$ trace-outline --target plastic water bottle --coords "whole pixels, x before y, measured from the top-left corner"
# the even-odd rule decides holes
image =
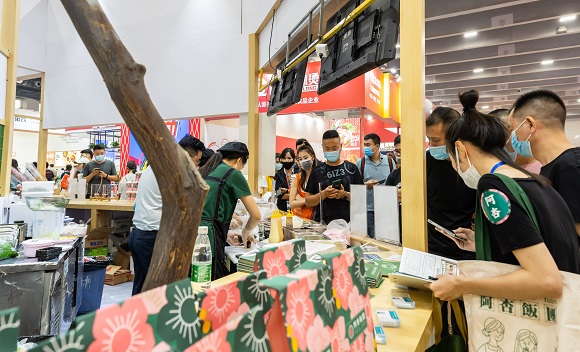
[[[195,289],[200,290],[204,290],[209,288],[211,283],[212,261],[212,256],[210,242],[208,235],[208,226],[200,226],[198,229],[198,233],[192,257],[191,278],[192,282],[197,283]]]

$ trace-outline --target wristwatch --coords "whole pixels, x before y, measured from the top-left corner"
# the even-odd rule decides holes
[[[108,180],[108,176],[110,175],[106,175],[105,178],[106,179]]]

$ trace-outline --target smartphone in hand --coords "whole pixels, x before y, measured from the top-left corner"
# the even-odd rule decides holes
[[[332,187],[335,189],[340,190],[341,188],[342,182],[339,178],[338,180],[334,180],[332,183]]]
[[[428,223],[432,225],[437,229],[441,230],[442,231],[449,236],[455,239],[460,241],[464,241],[465,239],[458,236],[458,235],[451,231],[447,229],[436,223],[430,219],[427,219]]]

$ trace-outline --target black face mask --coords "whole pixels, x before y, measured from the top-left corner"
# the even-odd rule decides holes
[[[294,164],[294,161],[290,161],[292,162],[282,162],[283,168],[287,170],[292,168]]]

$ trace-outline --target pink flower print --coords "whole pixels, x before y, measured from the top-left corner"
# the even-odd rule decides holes
[[[312,324],[315,315],[313,303],[310,295],[310,291],[306,280],[302,280],[300,281],[292,282],[288,285],[286,303],[287,307],[286,316],[286,321],[290,328],[291,333],[291,337],[296,339],[300,350],[306,350],[306,337],[308,329]]]
[[[190,347],[185,350],[185,352],[231,352],[231,347],[227,340],[227,329],[223,327],[211,333]]]
[[[370,334],[368,330],[364,332],[365,338],[365,351],[370,352],[375,351],[375,342],[374,333],[370,332]]]
[[[147,322],[148,314],[145,306],[140,298],[137,297],[127,300],[122,306],[115,305],[97,311],[95,317],[93,325],[93,331],[94,340],[88,348],[89,352],[107,351],[118,352],[132,351],[136,352],[150,350],[155,346],[155,339],[152,327]]]
[[[349,266],[348,265],[345,256],[341,255],[341,256],[333,258],[333,265],[334,271],[333,286],[336,291],[337,308],[340,309],[348,310],[349,306],[348,298],[353,286],[351,275],[348,271]]]
[[[163,341],[157,345],[153,348],[152,352],[171,352],[171,346],[170,346],[165,342]]]
[[[263,267],[267,274],[267,277],[270,278],[281,275],[287,275],[289,272],[288,268],[286,264],[286,258],[283,251],[279,247],[276,251],[272,251],[264,253],[263,263]]]
[[[351,249],[344,251],[340,254],[345,257],[348,264],[348,266],[352,266],[354,263],[355,259],[354,255],[354,251]]]
[[[351,291],[348,298],[348,306],[350,310],[350,315],[351,319],[352,319],[361,312],[365,309],[364,301],[363,296],[360,295],[357,287],[355,285],[354,287]]]
[[[327,328],[330,334],[331,342],[332,352],[345,352],[350,350],[349,342],[346,336],[346,329],[344,317],[341,316],[337,319],[333,328]]]
[[[240,306],[240,292],[237,286],[237,282],[233,282],[230,284],[219,286],[206,291],[207,296],[203,299],[201,308],[206,312],[205,316],[203,320],[210,321],[211,323],[211,328],[215,330],[223,325],[227,320],[231,313],[235,311]]]
[[[242,303],[238,308],[236,311],[229,315],[227,327],[228,331],[232,331],[236,329],[239,323],[236,318],[241,317],[251,309],[247,303]]]
[[[283,251],[286,261],[291,260],[294,255],[294,243],[290,242],[288,242],[279,246],[277,250],[279,250]]]
[[[314,270],[310,270],[300,269],[298,270],[297,270],[291,274],[287,275],[287,277],[289,277],[299,279],[306,279],[308,283],[309,287],[311,291],[315,290],[318,283],[318,275],[317,271]]]
[[[310,352],[321,352],[325,350],[330,344],[330,334],[325,327],[321,317],[317,315],[308,331],[307,336],[307,347]]]
[[[353,343],[351,347],[351,351],[354,352],[366,352],[365,337],[364,333],[363,335],[362,333]]]
[[[158,314],[165,305],[169,303],[166,297],[166,292],[167,286],[166,285],[147,291],[136,296],[141,299],[146,308],[149,315]]]

